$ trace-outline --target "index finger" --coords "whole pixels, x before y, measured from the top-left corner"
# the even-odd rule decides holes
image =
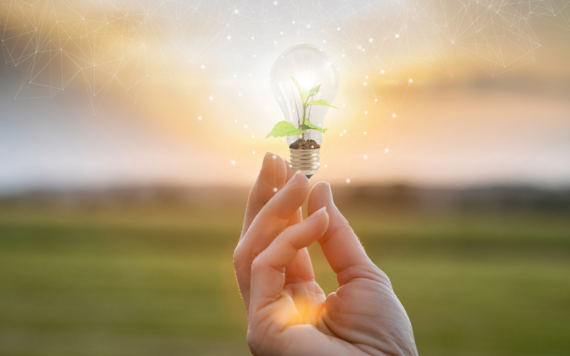
[[[256,216],[267,203],[286,183],[290,175],[288,171],[291,171],[287,164],[277,155],[268,152],[264,157],[261,170],[257,179],[249,195],[240,240],[243,238]]]

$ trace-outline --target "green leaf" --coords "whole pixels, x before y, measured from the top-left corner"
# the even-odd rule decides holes
[[[328,129],[321,128],[313,124],[308,120],[305,120],[304,128],[307,129],[311,129],[316,130],[320,132],[325,133],[326,129],[327,131]]]
[[[314,101],[312,101],[308,103],[307,102],[307,106],[314,105],[321,105],[330,107],[335,109],[339,109],[338,108],[329,104],[326,100],[322,99]]]
[[[276,124],[272,130],[265,138],[273,137],[296,136],[303,134],[306,130],[299,129],[293,124],[286,121],[281,121]]]
[[[320,90],[321,84],[318,85],[310,89],[308,93],[308,98],[315,96]]]
[[[290,77],[294,83],[298,90],[302,100],[302,104],[305,105],[309,97],[309,93],[306,88],[301,85],[294,77],[290,76]]]

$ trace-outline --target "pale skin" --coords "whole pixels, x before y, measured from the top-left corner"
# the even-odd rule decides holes
[[[302,174],[292,172],[287,162],[275,155],[267,154],[258,178],[249,196],[242,233],[234,254],[234,265],[239,286],[245,305],[248,321],[247,343],[255,356],[276,355],[306,356],[329,355],[418,355],[410,321],[402,305],[394,293],[390,280],[369,258],[347,221],[335,206],[329,184],[323,182],[316,184],[311,191],[308,179]],[[316,281],[307,247],[315,242],[319,243],[327,260],[337,277],[338,290],[326,296]],[[308,218],[303,220],[301,206],[308,198]]]

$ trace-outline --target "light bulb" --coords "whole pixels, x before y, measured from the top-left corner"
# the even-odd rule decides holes
[[[338,91],[339,85],[339,74],[338,69],[328,54],[317,47],[305,44],[291,47],[279,55],[272,67],[270,80],[272,91],[283,112],[285,121],[292,124],[298,128],[302,128],[304,116],[307,124],[311,124],[319,128],[324,128],[324,120],[329,107],[325,105],[310,105],[303,111],[304,106],[296,82],[308,91],[320,85],[318,92],[306,102],[324,100],[331,104]],[[322,133],[314,129],[307,129],[305,133],[299,136],[287,136],[287,142],[290,147],[290,162],[293,171],[299,170],[309,178],[316,173],[320,165],[320,146],[322,142]],[[305,149],[291,148],[299,140],[306,142]],[[318,144],[314,145],[312,141]]]

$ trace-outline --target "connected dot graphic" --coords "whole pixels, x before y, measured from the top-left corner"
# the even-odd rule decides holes
[[[391,88],[405,91],[422,85],[422,78],[415,77],[411,67],[419,64],[431,66],[443,75],[454,77],[457,67],[452,64],[460,56],[472,59],[485,72],[492,77],[536,60],[535,52],[542,47],[534,29],[542,21],[554,22],[562,29],[570,30],[570,2],[557,0],[469,0],[451,1],[429,0],[372,0],[362,1],[328,0],[315,1],[297,0],[262,1],[254,0],[188,1],[184,0],[152,1],[126,0],[121,1],[75,0],[0,0],[0,53],[5,65],[16,66],[23,75],[21,84],[14,94],[15,99],[65,96],[69,87],[82,88],[95,116],[113,91],[120,90],[137,104],[143,91],[158,83],[176,89],[200,104],[186,117],[201,127],[228,127],[232,135],[242,135],[244,143],[234,153],[254,158],[255,152],[265,152],[265,134],[256,130],[272,126],[264,117],[279,117],[279,112],[272,99],[256,104],[256,94],[269,88],[269,66],[282,51],[295,44],[306,43],[318,46],[332,56],[350,94],[335,104],[349,121],[346,126],[333,124],[329,133],[324,135],[323,158],[331,167],[341,161],[338,154],[327,156],[327,146],[357,151],[362,165],[380,162],[382,147],[387,154],[399,121],[406,120],[405,99],[388,98]],[[233,109],[231,117],[218,113],[229,100]],[[375,141],[366,148],[358,142],[365,137]],[[236,165],[232,151],[226,162]],[[394,145],[394,158],[398,151]]]

